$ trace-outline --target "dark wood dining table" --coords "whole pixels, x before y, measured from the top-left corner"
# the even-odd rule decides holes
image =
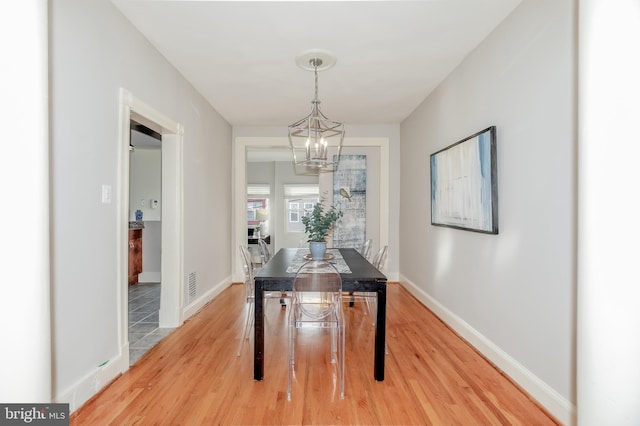
[[[339,251],[352,273],[341,273],[343,289],[346,292],[369,292],[377,294],[377,314],[375,332],[374,355],[374,378],[378,381],[384,381],[386,310],[386,290],[387,278],[368,261],[356,250],[352,248],[340,248]],[[287,270],[298,250],[297,248],[282,248],[259,270],[255,277],[254,362],[254,380],[263,380],[264,374],[264,346],[265,342],[264,315],[264,302],[263,293],[271,291],[291,291],[295,273],[288,273]]]

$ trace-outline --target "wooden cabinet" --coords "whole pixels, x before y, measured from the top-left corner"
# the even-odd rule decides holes
[[[136,284],[138,281],[138,276],[142,271],[142,229],[129,229],[129,262],[128,281],[129,285]]]

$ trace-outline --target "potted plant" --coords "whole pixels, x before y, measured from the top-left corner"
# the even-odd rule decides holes
[[[303,216],[302,221],[305,227],[305,231],[308,235],[308,240],[312,259],[317,260],[323,259],[326,251],[326,238],[338,219],[343,215],[342,211],[336,210],[335,206],[331,206],[326,212],[324,206],[325,197],[323,196],[314,206],[310,214]]]

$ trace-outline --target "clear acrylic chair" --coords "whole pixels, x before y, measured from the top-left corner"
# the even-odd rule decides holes
[[[354,292],[353,295],[354,299],[364,300],[373,325],[376,326],[377,304],[377,294],[369,292]],[[386,245],[378,250],[371,261],[372,265],[382,273],[387,257],[388,246]],[[385,343],[385,354],[388,354],[388,349]]]
[[[365,259],[370,260],[370,257],[369,259],[372,243],[372,239],[367,239],[363,244],[360,249],[360,253]]]
[[[359,252],[368,262],[371,259],[369,258],[372,245],[372,239],[367,239],[360,248]],[[359,293],[357,294],[354,292],[349,292],[349,305],[350,307],[354,306],[354,301],[355,303],[356,298],[360,299],[365,296]],[[368,300],[366,305],[369,305]]]
[[[237,356],[240,356],[245,341],[250,339],[251,331],[254,322],[255,306],[255,273],[260,268],[257,268],[250,251],[247,246],[240,245],[240,253],[244,264],[245,280],[245,300],[248,305],[246,320],[237,352]],[[273,298],[280,298],[280,303],[282,308],[286,308],[286,304],[285,300],[290,296],[285,292],[264,292],[263,296],[265,300]]]
[[[255,267],[252,256],[248,248],[240,244],[239,249],[244,263],[245,281],[245,300],[248,305],[247,314],[244,327],[237,352],[237,356],[240,356],[245,340],[249,340],[250,333],[254,318],[255,300],[255,291],[254,293],[255,285],[254,279],[255,273]]]
[[[376,254],[373,259],[370,259],[370,255],[372,244],[372,239],[368,239],[363,244],[360,250],[360,254],[371,263],[377,268],[375,269],[381,270],[379,266],[380,262],[380,258],[384,256],[386,260],[386,257],[387,246],[382,247]],[[356,299],[362,299],[366,302],[367,306],[367,311],[371,314],[375,312],[375,304],[373,310],[372,307],[372,300],[374,304],[375,302],[375,295],[370,293],[362,292],[356,292],[354,293],[350,293],[351,298],[350,301],[350,306],[353,306]]]
[[[372,261],[371,262],[375,268],[382,272],[382,270],[384,267],[386,261],[387,255],[388,246],[386,244],[385,246],[381,247],[375,255]]]
[[[261,261],[263,266],[270,260],[271,256],[268,245],[264,240],[260,239],[258,239],[258,244],[260,252]]]
[[[386,263],[388,247],[389,246],[385,245],[378,250],[375,255],[371,262],[373,266],[381,272],[382,272],[385,264]],[[369,293],[367,299],[367,303],[368,307],[373,319],[373,323],[375,326],[375,317],[374,315],[377,311],[377,297],[373,294]],[[385,347],[385,353],[388,353],[386,346]]]
[[[312,260],[303,264],[297,272],[293,282],[293,288],[288,320],[289,328],[288,333],[289,343],[287,400],[291,401],[292,394],[292,384],[295,366],[295,348],[297,329],[307,327],[311,327],[331,330],[331,362],[338,366],[338,375],[340,398],[344,399],[345,345],[345,323],[342,306],[342,282],[340,274],[333,265],[325,261],[316,261]]]
[[[262,268],[271,258],[271,254],[267,243],[263,239],[258,239],[258,244],[260,253],[261,261]],[[281,292],[280,303],[281,307],[286,307],[286,304],[285,300],[289,297],[285,292]]]

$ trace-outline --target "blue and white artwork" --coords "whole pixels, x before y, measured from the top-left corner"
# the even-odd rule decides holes
[[[333,175],[333,201],[335,208],[343,212],[343,216],[334,227],[333,234],[333,247],[354,248],[359,250],[366,239],[366,177],[367,173],[366,155],[341,155],[338,166]]]
[[[494,234],[498,234],[496,146],[495,127],[492,126],[461,141],[431,155],[431,216],[433,225],[442,226]]]

